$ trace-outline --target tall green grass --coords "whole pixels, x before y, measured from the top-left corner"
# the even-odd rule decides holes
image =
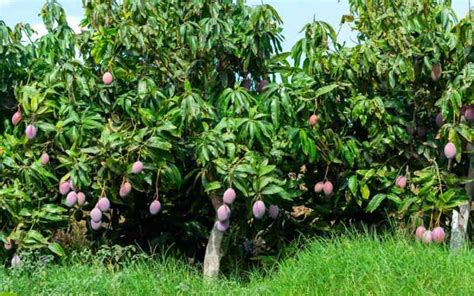
[[[225,278],[210,282],[203,280],[199,269],[192,268],[181,262],[170,258],[159,260],[143,259],[118,267],[95,264],[79,264],[53,265],[32,273],[0,269],[0,291],[11,292],[21,295],[194,295],[474,295],[474,251],[464,250],[457,253],[451,253],[443,246],[434,245],[425,246],[403,236],[348,235],[326,240],[314,240],[295,257],[286,259],[276,269],[265,273],[253,271],[245,281],[236,276]]]

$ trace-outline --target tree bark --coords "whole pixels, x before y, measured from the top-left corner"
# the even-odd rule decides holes
[[[465,185],[466,192],[469,198],[468,202],[460,206],[459,211],[453,210],[451,229],[451,233],[450,248],[453,250],[457,250],[463,247],[468,237],[468,225],[471,207],[474,191],[474,182],[470,182]],[[474,157],[472,154],[474,151],[474,147],[472,144],[468,144],[467,149],[468,154],[470,154],[469,159],[468,179],[474,179]]]
[[[223,232],[219,231],[216,226],[215,222],[210,234],[206,249],[204,260],[204,268],[203,272],[205,277],[210,278],[215,278],[219,275],[220,267],[220,262],[223,254],[221,248],[222,241],[223,237]],[[211,193],[210,197],[212,203],[215,210],[217,210],[221,203],[220,199],[215,193]]]

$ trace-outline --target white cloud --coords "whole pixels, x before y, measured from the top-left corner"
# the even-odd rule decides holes
[[[33,39],[31,40],[35,40],[46,34],[47,34],[47,30],[43,23],[37,23],[39,24],[35,24],[31,25],[32,28],[36,33],[33,34],[31,38]]]
[[[36,23],[38,24],[34,24],[30,27],[35,31],[37,32],[32,36],[32,40],[35,40],[46,34],[47,34],[47,30],[43,23]],[[80,18],[76,16],[67,16],[67,21],[72,30],[76,33],[80,33],[81,32],[80,23]],[[0,0],[0,1],[4,1],[5,0]]]
[[[2,8],[6,7],[14,1],[12,0],[0,0],[0,8]]]
[[[74,31],[76,33],[80,33],[82,31],[80,27],[80,21],[81,19],[77,16],[67,16],[67,21],[69,25]]]

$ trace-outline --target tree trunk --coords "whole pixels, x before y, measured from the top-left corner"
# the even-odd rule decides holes
[[[222,255],[221,245],[223,237],[223,233],[216,228],[216,224],[214,224],[210,234],[206,249],[204,260],[204,276],[210,278],[214,278],[219,275],[220,267],[220,263],[223,253]],[[212,192],[210,196],[212,204],[216,211],[221,204],[221,201],[217,195]]]
[[[474,192],[474,182],[470,182],[465,185],[467,196],[468,194],[469,199],[467,203],[460,206],[459,211],[453,210],[452,222],[451,226],[452,228],[451,233],[450,248],[453,250],[457,250],[461,248],[465,243],[468,236],[468,225],[470,213],[470,209]],[[474,179],[474,157],[472,154],[474,151],[474,147],[472,144],[468,144],[467,149],[468,154],[470,154],[469,163],[468,175],[468,179]]]

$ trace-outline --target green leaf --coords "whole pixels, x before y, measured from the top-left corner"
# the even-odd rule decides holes
[[[58,243],[54,242],[48,244],[48,249],[60,257],[62,257],[66,254],[65,253],[63,249]]]
[[[263,195],[271,195],[278,194],[285,190],[281,187],[273,184],[266,186],[264,190],[260,193]]]
[[[25,241],[29,240],[31,242],[32,240],[37,242],[38,243],[43,244],[47,244],[47,240],[42,234],[35,230],[31,230],[27,232],[26,236]]]
[[[393,194],[388,194],[387,197],[387,199],[392,201],[396,203],[398,205],[402,203],[402,200],[397,196]]]
[[[391,88],[395,88],[396,84],[396,82],[395,75],[393,71],[390,71],[389,74],[389,83]]]
[[[172,147],[172,146],[170,143],[159,137],[150,137],[147,142],[147,146],[150,147],[160,149],[166,151],[170,151]]]
[[[367,206],[366,209],[366,211],[371,212],[375,211],[386,197],[386,195],[384,194],[376,194],[371,200]]]
[[[276,167],[273,165],[266,165],[268,166],[264,166],[259,169],[258,176],[264,176],[270,174],[270,173],[275,171]]]
[[[354,21],[354,17],[355,16],[346,14],[342,16],[340,23],[342,24],[346,23],[350,23]]]
[[[241,192],[247,197],[249,196],[249,193],[247,189],[248,187],[244,185],[245,184],[240,181],[242,180],[234,179],[233,181],[233,185]]]
[[[354,165],[354,160],[352,150],[351,152],[348,146],[343,146],[342,151],[342,155],[343,153],[344,158],[351,167]]]
[[[205,186],[205,191],[206,193],[217,190],[218,189],[222,188],[222,184],[218,181],[212,181],[214,182],[207,183]]]
[[[100,151],[98,147],[96,146],[92,146],[94,147],[82,148],[81,151],[82,153],[89,154],[98,154]]]
[[[245,173],[249,175],[254,175],[256,173],[255,171],[250,165],[246,164],[240,164],[242,165],[238,165],[235,170],[237,172]]]
[[[20,212],[18,214],[21,216],[26,217],[30,217],[32,214],[30,210],[26,208],[21,208]]]
[[[147,92],[147,81],[143,79],[139,81],[138,90],[138,96],[143,99],[146,96]]]
[[[358,186],[358,182],[357,177],[355,174],[348,179],[348,186],[351,192],[354,196],[357,196]]]
[[[328,93],[332,91],[339,86],[336,84],[332,84],[330,85],[324,86],[318,89],[315,93],[314,97],[316,98],[320,96]]]
[[[39,129],[47,133],[50,132],[54,132],[56,131],[56,127],[53,124],[45,122],[37,122],[37,125]]]
[[[370,192],[369,188],[367,184],[363,184],[360,188],[360,193],[361,191],[362,196],[364,199],[368,199],[370,196]]]

